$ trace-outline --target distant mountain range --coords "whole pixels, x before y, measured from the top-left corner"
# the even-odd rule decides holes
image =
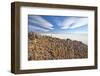
[[[28,60],[50,60],[65,59],[74,59],[87,58],[88,56],[88,46],[80,41],[73,40],[69,39],[61,39],[49,36],[44,36],[38,33],[33,32],[29,32],[28,35]]]

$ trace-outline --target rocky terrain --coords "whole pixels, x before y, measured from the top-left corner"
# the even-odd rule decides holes
[[[48,36],[43,36],[37,33],[31,32],[29,32],[28,35],[28,60],[48,60],[63,59],[70,59],[83,58],[87,58],[88,56],[88,46],[85,44],[79,41],[67,39],[61,39]]]

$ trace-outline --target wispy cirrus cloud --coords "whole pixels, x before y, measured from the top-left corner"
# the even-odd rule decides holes
[[[38,24],[37,25],[46,29],[51,29],[49,30],[53,29],[53,25],[46,20],[40,16],[30,16],[32,15],[28,16],[30,22],[34,24]]]
[[[36,26],[30,25],[28,27],[29,31],[39,31],[48,32],[49,30],[42,28]]]
[[[83,18],[74,17],[71,17],[67,18],[62,22],[61,29],[74,29],[88,24],[88,18],[82,17]]]
[[[61,29],[67,29],[74,23],[76,18],[70,17],[71,18],[67,18],[62,22]]]

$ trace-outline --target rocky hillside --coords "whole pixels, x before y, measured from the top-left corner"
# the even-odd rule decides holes
[[[47,36],[42,36],[37,33],[30,32],[29,34],[28,32],[28,60],[47,60],[62,59],[68,59],[83,58],[87,58],[88,56],[88,46],[83,43],[79,41],[73,40],[73,41],[69,39],[65,39],[67,40],[63,39],[55,38]]]

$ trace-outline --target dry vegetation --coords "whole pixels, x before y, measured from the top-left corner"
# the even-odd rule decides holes
[[[73,41],[69,39],[65,39],[67,40],[63,39],[55,38],[47,36],[42,36],[36,33],[31,32],[29,33],[28,34],[28,60],[47,60],[62,59],[68,59],[83,58],[87,58],[88,54],[87,56],[88,52],[88,46],[79,41],[73,40]]]

